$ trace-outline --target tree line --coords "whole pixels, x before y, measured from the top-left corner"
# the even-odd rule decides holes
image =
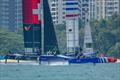
[[[23,35],[20,34],[22,34],[21,31],[21,30],[17,32],[13,32],[10,30],[6,28],[0,27],[0,55],[4,55],[8,53],[9,51],[14,52],[23,51],[24,49],[23,39]]]
[[[99,51],[99,52],[103,53],[108,56],[111,56],[120,57],[120,15],[116,14],[114,14],[114,15],[107,19],[108,20],[102,19],[98,21],[97,20],[91,21],[91,26],[93,38],[94,44],[94,49]]]

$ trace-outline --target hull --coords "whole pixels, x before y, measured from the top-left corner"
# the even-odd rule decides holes
[[[68,61],[64,60],[60,61],[41,61],[41,63],[39,64],[44,65],[48,65],[52,66],[65,65],[69,65]]]
[[[19,60],[33,60],[33,61],[37,60],[38,56],[32,55],[34,56],[21,55],[22,56],[11,55],[8,55],[4,56],[4,59],[8,59]]]
[[[67,61],[69,65],[70,64],[75,64],[88,63],[112,63],[117,62],[117,59],[112,57],[97,57],[83,58],[77,58],[73,56],[76,56],[72,54],[70,55],[55,55],[57,56],[51,55],[45,55],[40,57],[39,61],[49,62],[47,63],[51,62],[49,63],[63,62]]]
[[[117,59],[112,57],[95,57],[81,58],[76,58],[74,54],[70,54],[72,55],[55,55],[57,56],[51,55],[45,55],[40,57],[39,60],[40,61],[53,62],[53,63],[56,62],[62,62],[66,61],[70,64],[75,64],[88,63],[112,63],[117,62]]]
[[[41,55],[39,58],[40,64],[43,65],[48,65],[52,66],[59,65],[69,65],[69,63],[67,57],[63,55]]]
[[[84,58],[80,58],[72,57],[75,55],[46,55],[36,56],[38,55],[34,56],[33,55],[31,56],[25,56],[21,55],[23,56],[7,55],[9,56],[5,56],[4,59],[8,59],[19,60],[26,60],[39,61],[40,64],[51,65],[63,65],[74,64],[89,63],[112,63],[117,62],[117,59],[112,57],[94,57]]]
[[[4,60],[4,56],[0,56],[0,60]]]
[[[59,61],[66,61],[68,59],[66,57],[62,57],[58,55],[54,56],[56,55],[42,55],[41,57],[40,55],[39,61],[54,61],[52,62]]]
[[[70,64],[74,64],[87,63],[110,63],[118,61],[114,58],[112,57],[95,57],[93,58],[82,58],[78,59],[76,58],[70,59],[68,60]]]

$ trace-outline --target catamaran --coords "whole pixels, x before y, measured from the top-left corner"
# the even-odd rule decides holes
[[[116,58],[110,57],[101,57],[91,56],[96,54],[97,54],[97,52],[79,53],[74,53],[60,54],[60,53],[57,40],[53,23],[49,6],[48,1],[49,0],[23,0],[23,24],[24,34],[24,38],[25,54],[20,54],[18,55],[14,54],[10,54],[5,56],[4,59],[8,59],[23,60],[38,60],[38,62],[42,64],[43,63],[57,65],[75,64],[86,63],[103,63],[116,62],[117,60]],[[54,54],[49,54],[52,53]],[[88,56],[89,54],[90,56]],[[30,54],[31,53],[33,54]]]

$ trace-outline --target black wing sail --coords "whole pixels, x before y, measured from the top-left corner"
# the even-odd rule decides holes
[[[44,52],[46,53],[50,51],[53,51],[51,52],[57,51],[57,54],[59,54],[59,51],[58,44],[56,36],[54,27],[53,22],[51,15],[51,14],[49,6],[48,0],[43,0],[43,7],[44,21]]]
[[[41,26],[42,25],[34,25],[28,24],[24,24],[24,42],[25,48],[34,48],[32,49],[39,48],[40,50],[41,44],[41,28],[40,30]]]

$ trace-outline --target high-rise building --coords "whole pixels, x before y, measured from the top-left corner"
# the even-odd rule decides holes
[[[82,20],[85,20],[85,14],[86,12],[90,14],[89,18],[92,20],[96,19],[99,20],[103,18],[103,19],[107,19],[115,13],[120,14],[120,0],[81,0],[81,16]]]
[[[103,18],[107,19],[115,13],[119,14],[119,0],[96,0],[95,5],[96,3],[96,12],[95,10],[96,14],[96,18],[99,19]]]
[[[81,18],[84,22],[86,17],[86,16],[87,15],[85,14],[90,12],[90,7],[89,3],[90,5],[90,0],[83,0],[79,1],[81,2],[81,10],[80,15],[81,13]]]
[[[16,31],[18,28],[19,27],[23,26],[22,25],[22,0],[0,0],[0,27],[4,27],[8,28],[12,31]]]
[[[49,2],[51,13],[53,21],[54,24],[57,25],[55,24],[60,24],[64,23],[66,19],[65,20],[66,9],[65,11],[66,5],[66,1],[69,2],[75,1],[79,3],[79,8],[81,4],[81,0],[48,0]],[[73,5],[74,5],[74,4],[73,3]]]
[[[65,20],[65,12],[64,7],[65,9],[64,0],[48,0],[49,2],[51,13],[53,21],[54,24],[57,25],[55,24],[60,24],[64,22]]]

